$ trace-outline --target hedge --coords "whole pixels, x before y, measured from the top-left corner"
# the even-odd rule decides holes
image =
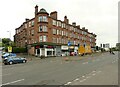
[[[12,53],[27,53],[27,49],[26,48],[18,47],[12,47]],[[8,52],[8,48],[6,46],[5,51]]]
[[[27,49],[26,48],[18,47],[20,48],[16,47],[13,47],[12,52],[15,53],[26,53],[27,51]]]

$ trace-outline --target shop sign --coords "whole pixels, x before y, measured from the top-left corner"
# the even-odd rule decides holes
[[[55,48],[52,46],[46,46],[46,48]]]
[[[42,45],[38,45],[34,47],[37,49],[40,48],[44,48],[44,46]]]
[[[72,45],[71,44],[70,40],[68,43],[68,46]]]
[[[68,48],[73,49],[74,49],[74,46],[71,46]]]
[[[64,50],[68,50],[68,46],[61,46],[61,49]]]
[[[12,47],[10,45],[8,48],[8,52],[12,52]]]
[[[40,48],[40,46],[35,46],[36,49]]]
[[[78,47],[73,48],[76,50],[78,50]]]
[[[53,49],[47,49],[47,51],[53,51]]]

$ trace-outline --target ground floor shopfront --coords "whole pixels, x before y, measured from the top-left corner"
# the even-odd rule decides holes
[[[55,54],[56,50],[57,49],[53,46],[46,46],[46,48],[43,44],[43,46],[36,46],[35,49],[35,56],[43,56],[47,57],[52,56],[56,56],[56,52]]]
[[[72,53],[77,53],[78,51],[78,47],[77,46],[73,46],[61,45],[38,45],[40,44],[33,46],[32,49],[34,48],[34,52],[33,50],[34,53],[31,54],[35,54],[34,55],[39,57],[43,56],[47,57],[54,56],[67,56],[71,54]]]

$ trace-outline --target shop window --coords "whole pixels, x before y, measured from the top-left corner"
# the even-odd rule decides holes
[[[47,55],[50,56],[52,55],[52,51],[47,51]]]

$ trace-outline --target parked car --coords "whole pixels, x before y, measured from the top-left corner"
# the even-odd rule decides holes
[[[67,56],[66,53],[61,53],[61,56]]]
[[[2,58],[5,58],[9,56],[16,56],[16,54],[14,53],[3,53],[2,56]]]
[[[3,61],[4,64],[7,65],[9,64],[10,65],[18,63],[26,63],[27,61],[27,59],[25,58],[19,57],[15,57],[9,56],[11,57],[6,57]]]

